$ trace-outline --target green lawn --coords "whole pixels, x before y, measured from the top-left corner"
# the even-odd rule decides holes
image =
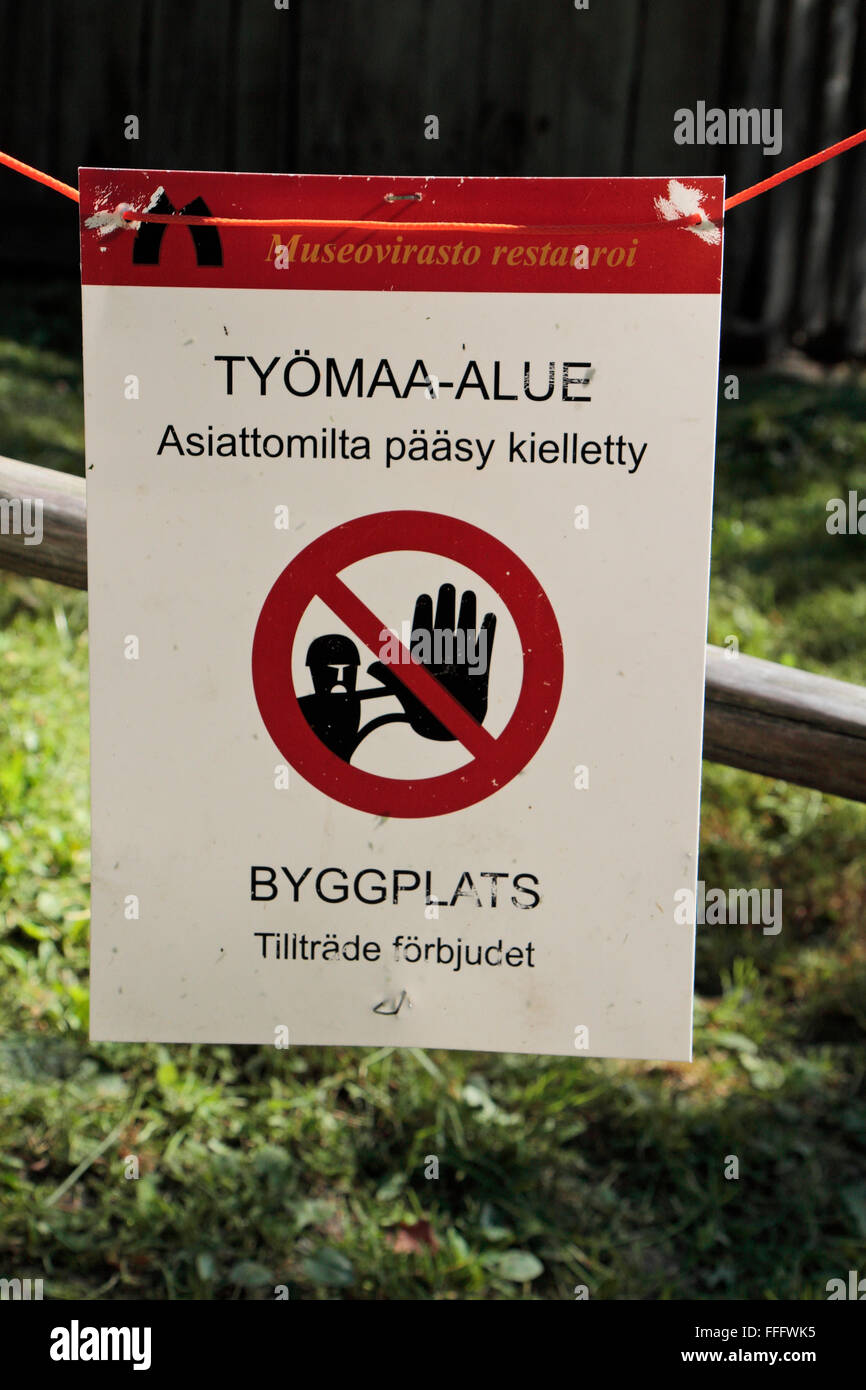
[[[866,807],[705,763],[700,875],[709,886],[782,887],[785,926],[775,938],[746,927],[699,927],[695,1063],[674,1065],[393,1050],[92,1045],[87,1040],[89,857],[86,597],[54,586],[6,577],[0,591],[0,1276],[42,1277],[49,1298],[270,1298],[279,1283],[295,1298],[571,1298],[585,1283],[594,1299],[824,1299],[826,1280],[866,1266],[866,937]],[[815,384],[743,374],[739,402],[721,400],[710,640],[736,635],[743,651],[866,683],[866,539],[827,536],[825,501],[866,485],[866,384],[852,375]],[[68,287],[3,288],[5,338],[0,338],[0,453],[82,472],[81,383],[74,293]],[[728,1155],[739,1159],[739,1180],[723,1176]],[[439,1158],[439,1180],[423,1176],[430,1154]],[[127,1178],[130,1155],[139,1159],[140,1177]]]

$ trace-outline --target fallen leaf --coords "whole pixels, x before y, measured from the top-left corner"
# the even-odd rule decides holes
[[[429,1222],[424,1219],[412,1225],[401,1223],[394,1229],[396,1234],[389,1233],[393,1250],[397,1253],[415,1254],[425,1246],[435,1253],[439,1248],[439,1244]]]

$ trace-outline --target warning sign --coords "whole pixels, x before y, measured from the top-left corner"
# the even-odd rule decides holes
[[[344,804],[382,816],[433,817],[461,810],[496,792],[522,770],[545,738],[560,700],[563,667],[561,637],[551,606],[536,578],[514,554],[492,536],[458,519],[420,512],[392,512],[359,518],[323,535],[288,565],[268,596],[257,627],[253,655],[253,675],[259,709],[277,748],[312,784]],[[416,603],[407,647],[340,578],[340,570],[361,560],[398,551],[415,551],[420,574],[428,552],[465,564],[491,585],[516,622],[524,670],[518,701],[503,733],[496,739],[485,727],[497,615],[488,613],[478,628],[475,592],[465,591],[457,613],[455,586],[442,584],[434,612],[433,597],[422,593]],[[424,778],[376,776],[351,767],[351,759],[363,739],[396,720],[407,723],[422,739],[459,741],[472,761],[440,776]],[[324,601],[335,616],[378,658],[369,669],[377,684],[358,690],[359,649],[345,631],[316,635],[306,653],[314,692],[287,701],[286,692],[292,689],[291,656],[300,618],[315,595]],[[393,696],[402,709],[362,722],[364,702]]]
[[[92,1033],[96,1039],[415,1046],[678,1059],[690,1057],[694,926],[680,906],[695,891],[721,265],[721,179],[685,180],[701,223],[670,220],[678,180],[373,179],[122,170],[80,171],[86,398],[92,741]],[[122,202],[142,220],[113,216]]]

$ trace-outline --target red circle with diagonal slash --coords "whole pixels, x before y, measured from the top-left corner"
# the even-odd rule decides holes
[[[333,799],[358,810],[389,817],[422,818],[457,812],[485,799],[513,779],[536,753],[551,726],[561,695],[563,672],[562,640],[554,612],[542,586],[525,564],[503,543],[465,521],[435,513],[394,511],[359,517],[330,530],[308,545],[283,571],[266,597],[255,631],[252,656],[253,686],[262,719],[281,754],[306,780]],[[292,670],[292,651],[299,623],[310,602],[317,596],[380,659],[384,625],[338,576],[343,569],[361,560],[390,552],[415,550],[445,557],[473,570],[498,594],[514,619],[523,652],[523,679],[517,703],[505,730],[496,738],[483,728],[428,670],[414,660],[399,667],[400,678],[473,756],[465,765],[435,777],[404,779],[378,776],[351,766],[325,746],[308,723],[295,692]]]

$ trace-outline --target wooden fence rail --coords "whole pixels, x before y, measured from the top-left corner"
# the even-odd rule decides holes
[[[866,688],[740,654],[734,657],[718,647],[707,646],[703,757],[711,760],[866,803]],[[0,569],[48,579],[82,590],[87,588],[85,480],[0,456]],[[13,534],[9,521],[27,501],[42,500],[42,543],[27,545],[22,534]]]

